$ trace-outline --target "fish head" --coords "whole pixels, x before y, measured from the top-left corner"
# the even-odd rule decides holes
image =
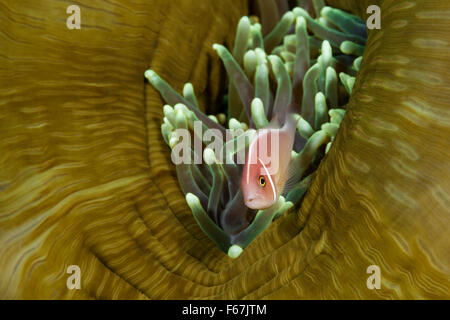
[[[245,204],[248,208],[262,210],[270,207],[278,200],[278,188],[276,182],[277,178],[278,160],[278,153],[274,150],[274,144],[270,139],[272,135],[270,129],[259,133],[250,145],[243,170],[243,174],[241,180],[241,187]]]

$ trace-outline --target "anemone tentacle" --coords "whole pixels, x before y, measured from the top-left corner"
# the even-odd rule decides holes
[[[223,62],[229,78],[227,108],[224,113],[207,116],[201,112],[192,85],[187,83],[183,90],[183,96],[177,93],[153,71],[147,71],[146,76],[151,84],[155,86],[169,105],[164,106],[164,119],[161,130],[165,142],[173,149],[177,146],[178,140],[174,133],[176,129],[183,128],[193,131],[195,121],[201,120],[203,129],[214,128],[224,132],[226,122],[232,136],[222,140],[220,153],[225,163],[220,163],[213,150],[206,147],[206,138],[194,134],[194,139],[201,140],[203,155],[198,155],[192,147],[193,156],[204,157],[204,164],[176,165],[179,182],[197,222],[205,233],[230,257],[237,258],[249,243],[268,227],[272,221],[300,202],[307,191],[321,160],[331,147],[345,113],[345,105],[355,82],[355,78],[360,66],[367,36],[362,20],[346,12],[326,6],[323,0],[308,1],[299,1],[299,6],[290,11],[282,10],[269,14],[268,7],[278,8],[276,1],[261,1],[262,26],[254,17],[242,17],[239,21],[232,54],[224,45],[214,44],[213,48]],[[276,203],[268,209],[255,211],[245,206],[239,184],[242,168],[242,152],[249,144],[257,129],[265,128],[276,115],[282,123],[287,109],[296,111],[297,133],[291,160],[295,173]],[[244,145],[237,146],[239,139],[245,139]],[[276,24],[274,16],[283,15]],[[268,25],[272,26],[273,30],[267,30]]]

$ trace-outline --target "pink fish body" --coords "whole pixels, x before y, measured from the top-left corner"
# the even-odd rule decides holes
[[[288,115],[284,124],[281,128],[277,128],[272,122],[267,128],[259,129],[250,144],[243,170],[241,181],[241,187],[243,194],[245,205],[252,209],[265,209],[270,207],[276,202],[283,191],[290,174],[289,166],[291,161],[291,152],[293,148],[296,128],[296,123],[292,115]]]

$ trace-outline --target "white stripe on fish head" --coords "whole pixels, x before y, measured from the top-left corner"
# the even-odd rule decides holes
[[[270,174],[270,173],[262,161],[258,158],[258,160],[263,167],[269,180],[270,184],[272,188],[273,194],[274,199],[273,200],[275,203],[277,195],[275,185]]]

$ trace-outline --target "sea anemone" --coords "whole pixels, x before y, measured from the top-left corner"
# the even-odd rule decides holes
[[[214,43],[213,48],[222,60],[229,77],[227,94],[223,104],[227,106],[224,113],[206,116],[200,109],[191,83],[186,83],[182,95],[176,92],[152,70],[147,70],[145,76],[160,93],[168,105],[164,105],[164,119],[161,129],[163,138],[173,151],[189,139],[187,149],[183,154],[189,154],[189,163],[177,164],[178,181],[195,218],[202,229],[218,246],[232,258],[236,258],[248,244],[276,219],[301,201],[323,156],[329,149],[338,131],[361,61],[367,36],[364,21],[350,13],[323,5],[320,1],[315,1],[315,19],[310,16],[305,5],[284,13],[279,22],[264,36],[258,18],[244,16],[239,20],[232,54],[226,47]],[[275,115],[287,109],[289,105],[296,113],[297,133],[291,158],[296,174],[291,183],[294,187],[282,195],[274,205],[267,209],[255,211],[245,207],[239,183],[243,167],[236,154],[240,153],[238,142],[243,141],[241,148],[247,147],[257,130],[266,127]],[[269,1],[262,1],[261,14],[265,20],[273,21],[266,6]],[[212,140],[219,145],[220,152],[215,153],[206,145]],[[214,129],[207,136],[195,129],[196,120],[202,130]],[[181,139],[178,129],[190,130],[191,134]],[[202,144],[202,153],[194,148],[195,143]],[[225,134],[225,128],[232,130],[230,136]]]
[[[328,6],[339,8],[368,20],[368,5],[378,4],[381,14],[381,29],[369,30],[363,58],[338,133],[316,171],[300,204],[276,220],[235,259],[230,259],[199,228],[180,188],[169,150],[161,134],[163,99],[142,75],[150,66],[179,93],[187,81],[193,84],[198,102],[208,115],[220,113],[225,80],[223,65],[211,45],[219,43],[232,50],[238,21],[244,15],[261,17],[262,32],[265,37],[288,9],[282,7],[277,17],[257,7],[259,0],[153,0],[75,1],[81,7],[81,30],[67,30],[64,21],[68,1],[2,1],[0,8],[0,105],[0,298],[10,299],[449,299],[450,271],[448,226],[450,222],[450,178],[448,138],[450,134],[449,94],[450,1],[433,0],[325,0]],[[66,286],[72,264],[81,269],[80,289],[71,290]],[[379,266],[381,289],[367,288],[369,266]],[[315,18],[314,1],[304,0],[310,16]],[[267,1],[269,7],[283,1]]]

